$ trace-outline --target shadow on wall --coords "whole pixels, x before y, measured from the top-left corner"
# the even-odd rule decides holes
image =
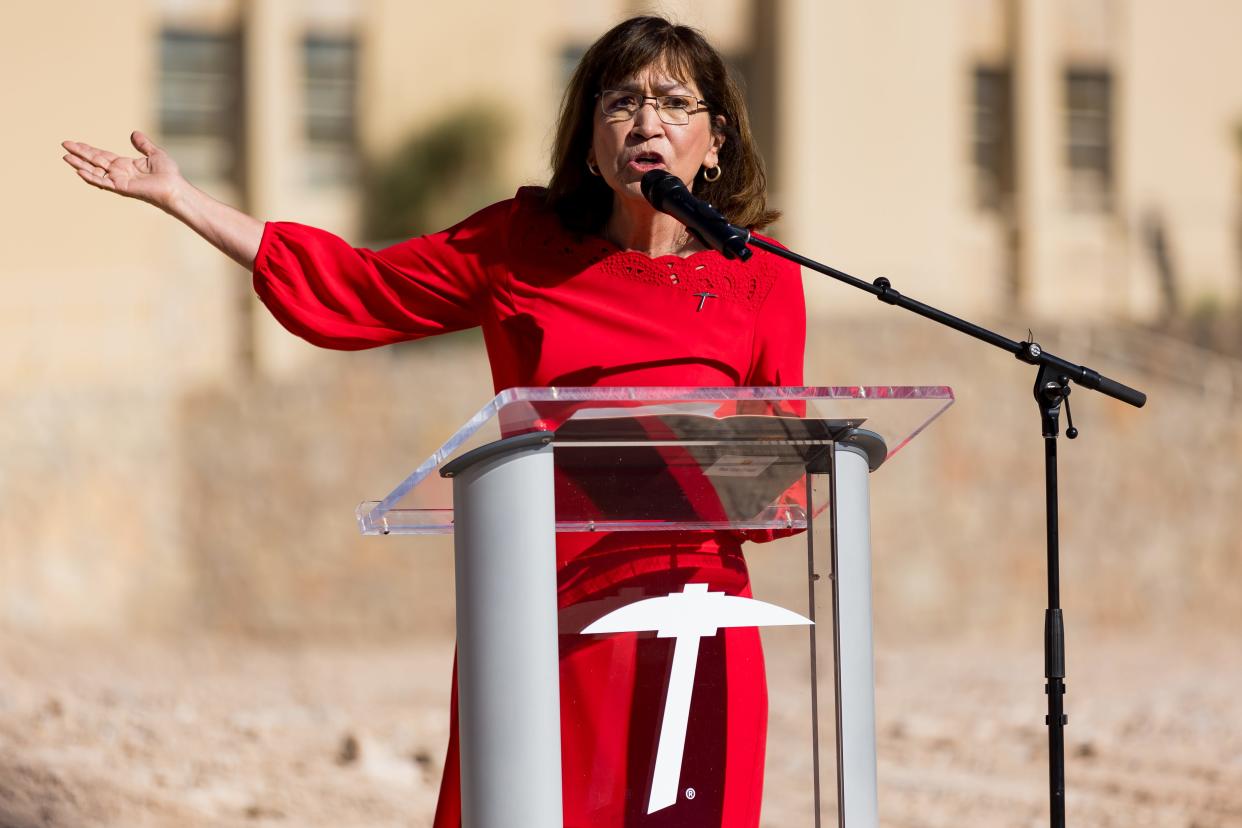
[[[1200,347],[1235,357],[1242,357],[1242,120],[1233,129],[1233,141],[1236,147],[1235,200],[1233,211],[1233,241],[1236,282],[1233,298],[1223,297],[1215,292],[1190,295],[1186,289],[1188,273],[1183,272],[1178,241],[1178,226],[1170,221],[1158,206],[1150,206],[1141,217],[1140,232],[1142,253],[1155,273],[1161,304],[1159,317],[1154,326],[1156,330]]]
[[[1159,210],[1151,209],[1144,216],[1141,229],[1144,250],[1156,275],[1161,299],[1161,314],[1154,327],[1161,332],[1178,338],[1201,348],[1236,357],[1242,356],[1242,300],[1225,301],[1217,293],[1206,293],[1188,297],[1184,289],[1184,276],[1178,265],[1178,253],[1174,229]],[[1235,233],[1239,292],[1242,296],[1242,184],[1240,184]]]
[[[497,110],[478,104],[457,111],[428,128],[411,135],[389,157],[368,163],[363,180],[363,233],[368,240],[400,240],[449,227],[488,204],[512,195],[501,191],[499,172],[499,157],[509,130],[504,119]]]

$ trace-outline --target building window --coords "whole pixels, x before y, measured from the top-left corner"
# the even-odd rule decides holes
[[[1111,210],[1113,184],[1112,105],[1113,84],[1111,73],[1106,69],[1091,69],[1071,68],[1066,73],[1066,140],[1070,203],[1075,208],[1095,210]]]
[[[358,47],[355,37],[312,34],[303,39],[304,133],[307,144],[310,182],[316,184],[340,184],[354,182],[358,171],[357,112]]]
[[[1009,207],[1014,187],[1014,162],[1012,132],[1011,75],[1007,67],[976,67],[973,76],[973,156],[976,202],[981,209],[1001,210]]]
[[[558,89],[567,89],[573,75],[586,52],[587,45],[578,42],[574,42],[562,46],[557,57]]]
[[[240,31],[214,32],[169,28],[161,32],[159,91],[159,123],[162,140],[177,158],[183,173],[191,177],[239,183],[242,171],[242,136],[243,120],[241,63],[242,53]]]

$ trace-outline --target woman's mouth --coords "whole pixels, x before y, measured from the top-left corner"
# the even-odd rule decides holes
[[[663,157],[658,153],[641,153],[631,158],[627,165],[641,172],[646,172],[653,169],[664,168],[666,167]]]

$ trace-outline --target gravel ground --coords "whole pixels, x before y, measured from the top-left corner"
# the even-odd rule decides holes
[[[0,634],[0,827],[157,826],[420,826],[430,824],[445,739],[449,641],[412,640],[385,644],[282,644],[204,637],[178,641],[72,641]],[[1071,629],[1067,734],[1069,823],[1078,826],[1172,826],[1198,828],[1242,826],[1242,649],[1227,635],[1074,635]],[[991,641],[899,645],[877,644],[877,691],[882,823],[887,826],[1035,826],[1047,823],[1046,754],[1041,656]],[[765,826],[809,824],[809,779],[804,688],[774,686]],[[796,672],[799,648],[778,642],[768,649],[772,681]],[[834,791],[824,792],[830,814]]]

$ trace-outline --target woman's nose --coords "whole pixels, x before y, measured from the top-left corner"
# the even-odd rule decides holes
[[[642,104],[634,114],[632,124],[632,131],[647,137],[662,131],[663,123],[659,117],[656,100],[644,100]]]

